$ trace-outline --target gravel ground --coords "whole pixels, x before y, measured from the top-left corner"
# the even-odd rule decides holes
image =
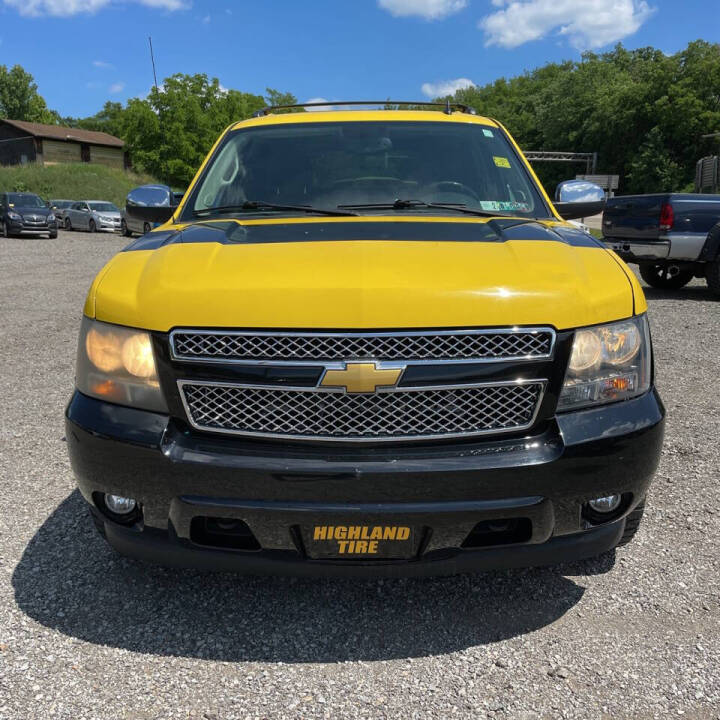
[[[661,390],[669,412],[665,450],[643,525],[634,544],[596,560],[557,567],[441,579],[364,582],[251,578],[165,570],[126,561],[113,553],[94,532],[75,487],[64,445],[63,408],[71,393],[76,336],[84,297],[94,274],[125,241],[117,237],[63,232],[57,240],[0,240],[0,398],[0,718],[424,718],[428,717],[581,718],[720,717],[720,514],[717,503],[720,422],[720,305],[698,281],[674,295],[648,290]]]

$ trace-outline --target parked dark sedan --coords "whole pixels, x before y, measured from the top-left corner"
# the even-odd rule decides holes
[[[7,192],[0,194],[0,224],[2,228],[2,233],[5,237],[9,237],[26,234],[48,233],[50,238],[56,238],[58,233],[56,217],[52,209],[47,207],[44,201],[37,195],[31,193]]]
[[[50,199],[49,205],[56,217],[58,227],[63,227],[65,214],[66,210],[72,206],[74,202],[73,200],[63,199]]]

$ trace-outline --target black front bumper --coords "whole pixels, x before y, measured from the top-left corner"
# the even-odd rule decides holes
[[[15,221],[8,219],[6,221],[8,232],[12,234],[20,234],[24,233],[31,234],[41,234],[48,233],[52,234],[57,233],[58,226],[56,222],[49,223],[45,222],[40,222],[36,223],[23,221]]]
[[[645,495],[660,456],[665,411],[655,390],[632,401],[558,416],[541,434],[530,437],[469,443],[371,448],[283,445],[195,433],[165,416],[104,403],[75,393],[67,409],[66,430],[71,461],[83,496],[90,502],[110,544],[124,554],[168,565],[188,566],[256,573],[386,576],[445,574],[494,568],[548,564],[598,555],[615,546],[623,533],[625,518]],[[418,529],[412,557],[401,561],[310,559],[303,541],[308,526],[353,523],[406,524]],[[202,517],[242,520],[257,541],[259,550],[230,550],[201,543],[193,533],[193,519]],[[473,545],[467,541],[477,524],[488,521],[523,522],[528,535],[506,544]],[[126,528],[102,514],[102,492],[137,498],[142,507],[143,521]],[[600,526],[583,517],[582,507],[590,498],[617,493],[624,495],[623,507]]]

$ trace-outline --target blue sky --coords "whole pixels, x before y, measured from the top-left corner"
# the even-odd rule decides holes
[[[420,99],[469,82],[481,84],[556,60],[578,58],[583,49],[607,50],[620,40],[629,48],[651,45],[671,54],[696,38],[720,42],[720,1],[707,0],[0,0],[0,64],[20,64],[33,74],[49,106],[64,115],[84,116],[95,113],[109,99],[121,101],[146,94],[152,83],[147,37],[152,34],[159,79],[175,72],[202,72],[218,77],[223,86],[260,94],[268,87],[291,91],[302,101],[313,99]]]

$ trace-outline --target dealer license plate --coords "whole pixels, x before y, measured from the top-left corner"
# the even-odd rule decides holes
[[[330,525],[315,525],[304,528],[303,533],[308,555],[312,558],[361,559],[367,560],[378,559],[407,559],[415,554],[415,539],[412,526],[398,524],[360,524],[349,522]]]

